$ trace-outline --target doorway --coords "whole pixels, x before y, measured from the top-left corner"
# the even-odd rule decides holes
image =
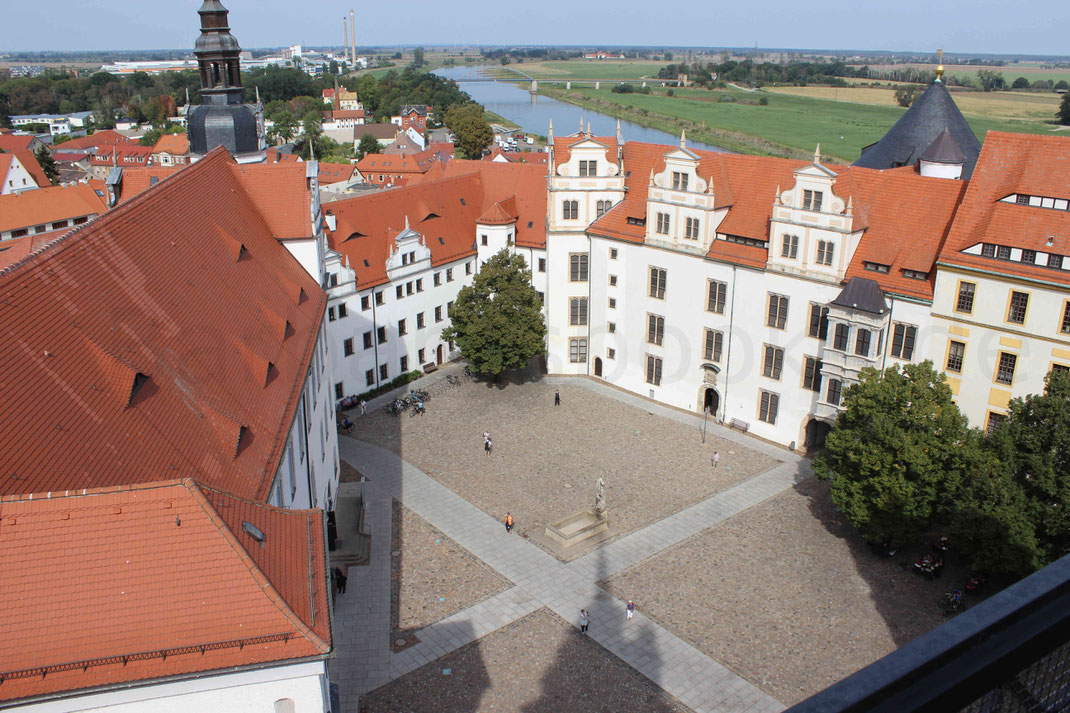
[[[706,388],[704,396],[704,410],[712,415],[716,415],[719,407],[719,395],[714,388]]]
[[[597,377],[602,377],[602,361],[600,357],[596,357],[594,361],[594,375]]]
[[[443,363],[443,345],[439,344],[436,350],[436,356],[437,364],[440,365]]]
[[[807,424],[805,432],[805,447],[809,451],[821,448],[824,445],[826,438],[832,427],[829,423],[815,419],[811,419]]]

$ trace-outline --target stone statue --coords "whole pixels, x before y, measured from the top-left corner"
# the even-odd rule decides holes
[[[596,489],[595,510],[600,512],[605,509],[605,485],[604,477],[600,476],[596,482]]]

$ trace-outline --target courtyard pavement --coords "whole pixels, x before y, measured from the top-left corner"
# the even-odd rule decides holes
[[[723,439],[776,458],[782,463],[565,564],[520,536],[507,534],[502,524],[391,451],[350,438],[340,438],[340,457],[360,470],[369,482],[343,484],[341,496],[363,489],[367,510],[366,524],[373,542],[370,566],[351,568],[347,593],[337,598],[335,614],[336,655],[330,664],[332,680],[340,685],[343,711],[356,713],[361,695],[545,607],[575,625],[580,608],[590,609],[592,620],[590,637],[697,713],[780,711],[785,706],[638,611],[632,621],[625,621],[624,602],[607,593],[597,583],[770,498],[813,475],[808,462],[794,454],[710,423],[710,432]],[[415,633],[421,642],[396,654],[390,650],[390,555],[392,498],[400,502],[511,582],[512,587]],[[653,403],[586,379],[550,378],[543,381],[583,388],[691,426],[701,425],[702,418]]]

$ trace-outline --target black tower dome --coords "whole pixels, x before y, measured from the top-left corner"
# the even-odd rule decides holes
[[[205,0],[199,11],[202,31],[194,46],[200,72],[202,105],[195,107],[189,112],[187,131],[191,153],[196,158],[204,155],[221,144],[238,160],[247,161],[261,160],[264,147],[261,140],[259,108],[244,104],[244,90],[241,85],[240,66],[240,45],[230,32],[228,24],[228,12],[219,0]]]

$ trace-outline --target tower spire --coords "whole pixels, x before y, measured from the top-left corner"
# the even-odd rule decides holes
[[[945,69],[942,63],[942,59],[944,52],[942,48],[937,51],[938,66],[937,66],[935,71],[936,77],[935,81],[942,82],[942,77],[945,71]]]
[[[681,149],[686,149],[686,129],[681,129],[680,146]]]

